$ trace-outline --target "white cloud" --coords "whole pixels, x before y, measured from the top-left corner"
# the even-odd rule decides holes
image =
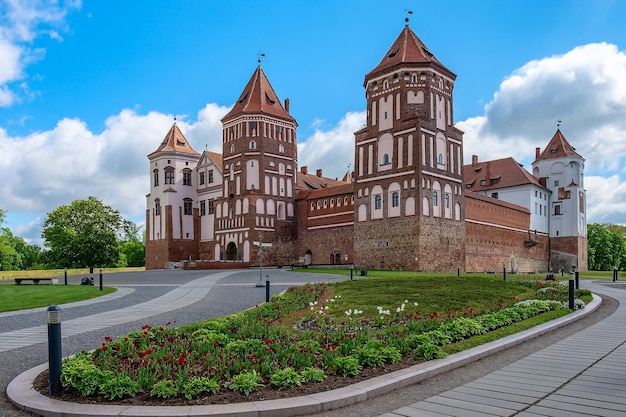
[[[465,162],[470,163],[472,154],[478,155],[480,160],[487,160],[510,156],[525,164],[530,171],[530,164],[534,159],[536,147],[544,148],[557,129],[557,122],[562,120],[560,129],[568,140],[586,160],[585,170],[588,177],[596,180],[587,181],[589,222],[602,222],[610,218],[613,222],[626,223],[626,206],[604,198],[594,198],[599,195],[596,187],[607,186],[600,179],[610,180],[613,189],[625,189],[626,175],[622,167],[626,166],[626,55],[614,45],[600,43],[579,46],[563,55],[555,56],[529,62],[503,81],[490,103],[485,106],[485,114],[459,122],[456,126],[465,131],[464,140]]]
[[[310,171],[322,168],[324,177],[336,177],[341,179],[348,170],[353,170],[354,158],[354,133],[363,127],[366,117],[365,112],[349,112],[339,121],[338,125],[333,127],[327,131],[320,130],[320,122],[316,121],[315,126],[316,128],[315,133],[304,141],[299,140],[298,149],[299,166],[308,166]]]
[[[105,123],[106,129],[99,135],[89,131],[85,123],[74,119],[63,119],[50,131],[34,133],[26,137],[8,137],[5,130],[0,129],[0,164],[6,174],[0,184],[0,193],[2,197],[2,209],[13,212],[47,213],[62,205],[93,195],[120,212],[127,218],[138,218],[145,212],[145,196],[149,190],[149,168],[147,155],[156,150],[173,123],[173,116],[156,112],[140,115],[126,108],[117,115],[109,117]],[[179,126],[194,148],[200,153],[204,148],[202,144],[209,144],[221,152],[221,117],[230,109],[212,104],[208,105],[198,113],[198,122],[177,121]]]
[[[26,66],[43,58],[45,51],[39,48],[33,48],[31,44],[37,38],[41,36],[47,36],[58,41],[62,40],[60,33],[66,30],[65,18],[68,12],[81,7],[81,0],[71,1],[52,2],[45,0],[6,0],[0,18],[0,80],[0,107],[8,107],[14,103],[23,88],[28,88],[23,82],[13,87],[12,83],[25,78],[24,70]],[[18,88],[18,92],[13,90]]]

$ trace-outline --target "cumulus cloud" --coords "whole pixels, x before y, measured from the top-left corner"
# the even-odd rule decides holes
[[[156,112],[140,115],[126,108],[117,115],[109,117],[105,123],[106,129],[100,134],[91,133],[84,122],[74,119],[63,119],[50,131],[34,133],[26,137],[8,137],[6,131],[0,129],[0,164],[5,172],[4,181],[0,182],[0,193],[3,197],[2,209],[13,212],[47,213],[62,205],[93,195],[120,212],[126,217],[140,216],[145,211],[145,196],[149,190],[149,170],[147,155],[156,150],[173,123],[173,116]],[[230,109],[209,103],[205,108],[199,111],[197,122],[177,121],[178,125],[196,150],[201,153],[205,144],[218,145],[221,152],[221,118]]]
[[[6,0],[1,7],[0,20],[0,79],[0,107],[6,107],[12,105],[18,98],[23,89],[28,89],[25,83],[12,84],[25,78],[24,67],[44,57],[43,49],[32,47],[32,41],[41,36],[46,36],[59,41],[63,40],[60,34],[67,29],[65,19],[68,12],[81,7],[81,2],[77,0],[71,0],[55,2],[44,0]]]
[[[354,132],[362,128],[366,120],[366,116],[365,112],[349,112],[341,119],[337,125],[326,131],[321,129],[322,122],[316,121],[315,125],[316,129],[314,133],[303,141],[299,139],[298,150],[299,166],[308,166],[310,170],[323,169],[324,176],[342,178],[348,170],[353,170],[354,156]]]
[[[626,55],[614,45],[603,43],[578,46],[565,54],[532,61],[517,70],[503,81],[490,103],[485,106],[485,114],[459,122],[456,126],[465,131],[464,142],[465,162],[469,164],[472,155],[478,155],[481,161],[512,156],[530,169],[530,164],[534,159],[536,147],[544,148],[556,130],[557,122],[561,121],[561,131],[569,141],[586,160],[585,172],[595,180],[587,181],[588,201],[588,222],[599,222],[609,218],[619,223],[626,223],[626,207],[606,198],[597,198],[600,189],[610,182],[613,189],[623,189],[626,178],[622,169],[626,162]]]

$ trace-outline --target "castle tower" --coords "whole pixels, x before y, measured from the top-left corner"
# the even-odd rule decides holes
[[[556,270],[563,268],[568,271],[575,267],[582,271],[586,271],[588,266],[586,208],[586,192],[584,186],[584,158],[575,151],[558,128],[555,134],[542,153],[538,147],[536,153],[536,159],[533,163],[533,174],[545,183],[545,187],[552,192],[549,210],[550,262],[551,269]]]
[[[367,125],[355,134],[355,225],[354,248],[356,265],[380,268],[431,271],[454,271],[464,266],[464,209],[462,132],[453,125],[453,89],[456,75],[440,63],[407,24],[378,65],[365,76],[364,86],[366,91],[367,109]]]
[[[196,165],[200,156],[190,145],[175,122],[156,151],[149,154],[151,177],[150,192],[147,196],[146,227],[146,269],[162,269],[170,267],[173,262],[198,258],[199,221],[198,210],[195,203],[197,199],[197,190],[194,182]]]
[[[295,214],[294,188],[297,171],[297,158],[296,121],[289,113],[289,100],[282,105],[260,65],[259,64],[231,111],[223,119],[223,197],[216,201],[215,218],[215,252],[221,260],[241,261],[259,265],[259,247],[263,252],[262,264],[290,264],[294,259],[295,242],[297,230]]]

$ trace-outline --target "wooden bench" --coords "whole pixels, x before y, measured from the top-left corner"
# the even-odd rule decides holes
[[[23,281],[32,281],[34,285],[38,285],[40,281],[47,281],[51,284],[53,283],[52,278],[14,278],[14,280],[16,285],[20,285]]]

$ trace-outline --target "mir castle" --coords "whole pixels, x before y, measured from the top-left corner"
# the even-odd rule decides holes
[[[146,211],[146,269],[161,269],[182,266],[189,269],[238,268],[254,266],[343,265],[365,268],[435,272],[534,272],[587,269],[586,194],[584,187],[584,158],[578,154],[559,129],[537,147],[531,173],[512,158],[482,161],[474,154],[469,165],[464,165],[463,132],[454,126],[453,92],[456,75],[442,64],[407,24],[377,65],[364,78],[367,117],[365,126],[354,134],[354,170],[340,179],[325,178],[322,171],[298,166],[297,123],[289,111],[289,99],[281,102],[259,63],[231,109],[222,119],[222,153],[195,151],[175,123],[153,153],[148,154],[151,178]]]

